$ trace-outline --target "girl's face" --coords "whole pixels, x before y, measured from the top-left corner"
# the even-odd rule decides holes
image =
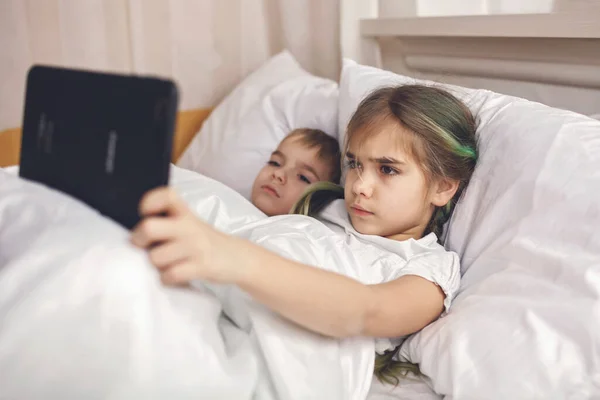
[[[451,191],[447,184],[441,184],[427,180],[424,172],[409,150],[411,133],[398,126],[383,127],[377,133],[369,134],[355,133],[350,141],[346,158],[347,173],[345,183],[345,203],[353,226],[359,233],[380,236],[396,240],[405,240],[409,238],[421,238],[436,206],[444,205],[449,201],[456,190]]]

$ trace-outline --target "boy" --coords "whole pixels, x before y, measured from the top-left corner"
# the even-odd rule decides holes
[[[337,140],[320,130],[303,128],[294,130],[282,140],[278,147],[272,154],[266,166],[261,169],[254,182],[251,194],[251,200],[253,204],[268,216],[287,214],[307,187],[311,184],[321,181],[339,182],[341,171],[340,150]]]

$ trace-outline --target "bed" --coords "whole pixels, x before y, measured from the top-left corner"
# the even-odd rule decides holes
[[[223,102],[212,109],[180,113],[173,171],[174,184],[198,210],[205,200],[201,192],[214,189],[224,200],[209,207],[230,209],[236,224],[254,213],[243,205],[254,173],[277,142],[293,127],[315,126],[339,138],[356,104],[370,89],[385,84],[421,83],[443,85],[457,93],[478,116],[482,157],[473,181],[446,230],[445,244],[463,257],[463,287],[450,313],[409,339],[402,347],[401,357],[418,363],[426,377],[404,380],[396,388],[356,378],[367,369],[364,359],[351,358],[345,367],[303,352],[302,343],[309,343],[331,355],[360,344],[328,345],[270,320],[261,327],[296,338],[288,350],[303,362],[282,365],[267,342],[261,350],[270,364],[271,380],[260,380],[250,366],[243,374],[235,366],[243,365],[256,341],[220,318],[210,296],[195,298],[186,293],[163,292],[147,273],[118,270],[126,261],[144,263],[111,241],[113,247],[96,249],[100,254],[127,253],[114,265],[97,253],[74,259],[68,267],[60,258],[28,260],[27,256],[68,238],[70,228],[77,231],[78,218],[90,219],[96,228],[92,238],[110,234],[117,243],[124,234],[72,202],[55,209],[56,195],[28,187],[19,198],[0,182],[0,216],[21,228],[0,233],[0,262],[10,258],[13,274],[0,270],[0,312],[11,317],[11,330],[0,330],[0,387],[20,388],[13,383],[33,372],[28,391],[9,393],[39,395],[35,386],[44,383],[66,399],[59,375],[43,374],[53,363],[29,358],[46,350],[49,358],[65,348],[79,349],[80,360],[105,381],[93,382],[65,363],[57,363],[56,369],[80,378],[75,385],[80,394],[101,384],[120,382],[117,398],[169,396],[183,398],[199,393],[211,398],[250,398],[247,387],[259,387],[257,398],[307,398],[391,400],[418,399],[590,399],[600,397],[600,231],[600,195],[595,188],[600,187],[600,123],[589,117],[600,113],[600,14],[568,12],[548,15],[456,17],[412,19],[366,19],[361,22],[361,37],[380,53],[380,60],[369,66],[346,60],[339,84],[304,73],[288,52],[280,53],[239,85]],[[91,326],[116,319],[124,325],[104,338],[89,330],[89,341],[64,341],[60,325],[53,325],[57,304],[73,312],[60,317],[74,326],[84,320]],[[87,294],[69,288],[70,280],[51,269],[94,267],[110,270],[101,279],[118,297],[112,304],[89,272],[79,276],[84,287],[104,300],[85,301]],[[202,366],[175,340],[186,335],[191,344],[199,331],[216,345],[204,355],[210,362]],[[197,383],[191,375],[178,376],[169,368],[178,364],[200,369],[223,388],[233,382],[236,390],[215,392],[208,384],[193,392]],[[16,163],[18,129],[0,134],[1,166]],[[25,291],[19,298],[15,291],[39,286],[59,297],[61,288],[71,295],[48,304]],[[53,287],[33,273],[17,272],[15,265],[24,266],[33,261],[60,285]],[[17,212],[39,217],[42,239],[20,244],[34,234]],[[132,385],[126,385],[111,374],[106,366],[133,374]],[[54,347],[35,343],[35,333],[42,330],[55,341]],[[138,324],[154,327],[148,335],[126,320],[139,314]],[[199,315],[217,321],[218,330],[204,329]],[[72,242],[72,247],[89,250],[85,237]],[[127,340],[133,344],[126,356],[118,344]],[[99,354],[121,354],[124,359],[104,360]],[[221,293],[233,305],[246,300]],[[146,294],[133,307],[133,292]],[[318,382],[312,393],[303,380]],[[17,203],[30,198],[27,211]],[[34,311],[47,318],[36,323]],[[218,333],[231,341],[214,341]],[[4,183],[21,187],[5,176]],[[186,312],[175,312],[173,305],[181,306]],[[59,214],[63,220],[51,220],[50,215]]]

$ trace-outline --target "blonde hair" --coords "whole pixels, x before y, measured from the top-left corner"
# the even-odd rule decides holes
[[[357,132],[377,132],[382,123],[398,124],[411,134],[410,141],[413,155],[422,167],[428,179],[437,178],[448,178],[459,182],[458,188],[452,199],[444,206],[435,209],[424,233],[434,233],[440,238],[444,225],[450,217],[457,202],[472,176],[478,156],[475,134],[476,127],[475,119],[467,106],[447,91],[435,87],[419,85],[405,85],[377,89],[366,97],[359,105],[348,124],[344,151],[346,151],[350,142]],[[343,197],[343,189],[336,185],[313,185],[308,188],[291,212],[307,215],[315,215],[334,199]],[[405,376],[410,373],[420,374],[418,365],[396,360],[397,348],[376,356],[374,374],[380,381],[398,385],[400,376]]]
[[[293,206],[289,213],[316,217],[326,206],[336,199],[344,199],[344,188],[341,186],[332,182],[322,181],[310,185],[303,193]]]
[[[323,131],[318,129],[304,128],[300,128],[292,131],[285,137],[284,141],[289,139],[298,138],[301,144],[310,148],[318,148],[317,156],[319,159],[327,163],[331,168],[330,181],[338,184],[341,176],[341,153],[339,144],[337,140]]]

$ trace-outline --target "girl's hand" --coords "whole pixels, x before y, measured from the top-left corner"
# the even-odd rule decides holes
[[[242,269],[237,255],[241,253],[245,242],[241,240],[218,231],[195,216],[173,190],[168,188],[160,188],[148,192],[140,201],[140,213],[143,219],[133,230],[131,240],[134,245],[148,250],[151,262],[159,269],[162,281],[166,284],[183,284],[195,279],[203,279],[220,283],[235,283]]]

